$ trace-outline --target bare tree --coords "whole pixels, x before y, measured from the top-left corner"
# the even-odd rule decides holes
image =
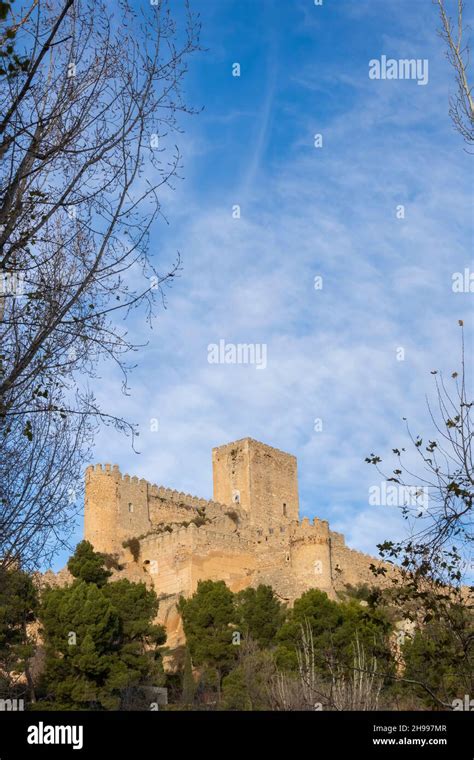
[[[270,679],[268,687],[269,697],[269,701],[272,710],[288,712],[299,711],[307,711],[309,708],[302,689],[301,682],[294,674],[279,671]]]
[[[472,145],[474,141],[474,98],[468,76],[468,68],[470,64],[470,50],[468,44],[465,40],[466,28],[464,24],[464,0],[457,0],[457,17],[454,23],[448,14],[446,0],[434,0],[439,9],[441,24],[440,35],[446,44],[446,57],[454,70],[457,88],[456,93],[450,100],[450,108],[449,113],[455,128],[461,135],[468,145]]]
[[[365,651],[356,634],[353,644],[354,652],[353,667],[349,674],[335,662],[329,662],[332,682],[330,697],[335,709],[341,711],[355,710],[362,711],[371,711],[378,710],[380,696],[384,679],[378,672],[377,660],[374,655],[369,661]]]
[[[328,710],[337,711],[360,710],[377,710],[385,676],[378,673],[377,659],[374,655],[369,659],[356,633],[353,644],[353,667],[343,666],[335,650],[325,653],[326,674],[324,678],[317,666],[317,659],[312,628],[307,618],[300,626],[300,642],[296,649],[298,668],[297,674],[278,671],[270,681],[269,692],[273,709],[285,711],[306,710]]]
[[[158,192],[178,176],[182,158],[170,135],[179,130],[178,114],[189,111],[180,91],[189,55],[198,49],[199,23],[185,0],[171,12],[168,0],[144,4],[139,11],[125,0],[111,4],[101,0],[38,0],[20,9],[21,22],[16,33],[16,45],[28,57],[27,69],[4,77],[0,97],[0,320],[0,544],[3,557],[36,565],[54,550],[64,528],[71,524],[71,492],[78,492],[80,471],[99,421],[134,435],[135,427],[99,406],[89,385],[98,379],[98,367],[107,359],[119,367],[127,390],[128,354],[137,347],[128,335],[122,319],[137,311],[151,322],[164,298],[164,289],[179,269],[179,256],[171,270],[161,274],[149,254],[149,241],[155,221],[164,218]]]
[[[418,630],[432,634],[435,647],[436,621],[442,628],[448,650],[452,655],[452,668],[459,684],[472,684],[474,673],[474,636],[473,632],[474,586],[470,586],[474,564],[472,553],[474,480],[473,448],[474,442],[472,387],[466,364],[463,321],[459,320],[461,335],[461,350],[460,369],[451,373],[451,390],[440,372],[432,370],[436,392],[434,405],[427,399],[428,414],[435,433],[433,439],[413,434],[407,424],[408,436],[420,464],[419,468],[406,464],[407,451],[402,447],[391,449],[397,461],[391,474],[381,469],[382,458],[372,453],[365,461],[375,466],[384,479],[407,491],[424,491],[423,503],[414,502],[405,504],[401,510],[409,528],[407,537],[399,541],[387,540],[379,545],[380,554],[386,562],[397,563],[400,571],[392,577],[392,588],[386,589],[391,604],[399,607],[405,618],[415,622]],[[426,673],[417,673],[417,679],[407,679],[399,675],[386,677],[420,687],[441,707],[450,707],[440,686],[438,693],[426,680]],[[372,565],[375,575],[386,574],[386,568]]]
[[[280,711],[318,710],[328,703],[327,691],[321,683],[321,678],[316,665],[316,657],[313,633],[309,620],[305,618],[304,622],[300,624],[299,643],[295,646],[298,668],[297,673],[277,671],[269,681],[268,691],[271,708]]]
[[[383,459],[373,453],[364,461],[374,465],[385,480],[395,484],[407,494],[423,494],[423,499],[408,499],[401,511],[410,529],[409,537],[401,542],[386,541],[381,547],[383,555],[391,557],[404,556],[403,566],[413,571],[416,564],[420,573],[426,575],[437,569],[440,582],[460,581],[462,576],[461,555],[469,553],[474,536],[473,508],[474,492],[474,463],[473,456],[474,434],[473,416],[474,403],[471,399],[470,381],[466,366],[463,323],[460,319],[461,335],[461,352],[460,371],[452,372],[453,391],[448,390],[443,375],[436,370],[431,371],[435,379],[437,410],[427,398],[428,414],[436,434],[433,440],[424,441],[421,435],[413,435],[407,423],[407,432],[420,463],[418,472],[405,463],[406,448],[392,448],[396,463],[390,475],[379,467]],[[439,562],[444,552],[448,565]]]

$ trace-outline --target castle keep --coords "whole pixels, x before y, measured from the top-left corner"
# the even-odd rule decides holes
[[[117,465],[97,465],[86,468],[85,537],[97,551],[116,556],[123,569],[117,572],[133,581],[143,581],[154,587],[160,601],[159,621],[166,625],[170,647],[182,644],[183,634],[176,604],[180,596],[189,596],[195,591],[199,580],[224,580],[233,591],[261,584],[271,585],[281,600],[290,604],[307,589],[318,588],[332,596],[346,584],[375,583],[369,565],[378,561],[346,547],[343,536],[330,530],[328,521],[316,519],[299,521],[299,508],[296,457],[249,438],[212,449],[214,499],[210,501],[151,484],[145,480],[121,474]]]

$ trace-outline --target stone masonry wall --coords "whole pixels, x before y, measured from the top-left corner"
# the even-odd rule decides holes
[[[250,524],[263,526],[276,525],[298,519],[298,508],[297,460],[291,455],[251,439],[247,438],[212,450],[213,465],[214,499],[228,504],[239,502],[249,516]]]
[[[397,571],[395,567],[371,556],[349,548],[345,544],[342,534],[330,532],[331,542],[331,555],[333,583],[336,590],[343,590],[346,585],[356,586],[360,584],[375,585],[384,587],[390,584],[390,579]],[[370,568],[371,564],[377,567],[384,567],[387,571],[385,576],[381,575],[375,576]]]
[[[99,551],[117,555],[124,569],[113,574],[135,581],[143,581],[154,588],[160,600],[158,620],[167,626],[169,647],[179,646],[185,639],[176,606],[180,596],[191,596],[200,580],[224,580],[233,591],[263,583],[271,585],[281,600],[289,604],[310,588],[321,588],[332,598],[348,584],[386,584],[388,580],[372,575],[370,564],[381,564],[378,560],[346,547],[343,535],[330,530],[327,521],[314,519],[312,523],[306,518],[299,522],[297,466],[295,457],[248,438],[213,449],[214,500],[207,500],[150,484],[145,480],[121,474],[117,465],[91,466],[86,470],[85,537]],[[125,539],[139,538],[139,556],[134,556],[123,544]]]

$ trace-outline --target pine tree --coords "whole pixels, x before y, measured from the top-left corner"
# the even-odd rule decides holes
[[[104,568],[104,555],[95,552],[91,543],[84,540],[77,545],[75,553],[69,560],[67,566],[69,571],[75,578],[84,580],[87,583],[93,583],[100,587],[104,585],[112,573]]]
[[[6,568],[0,566],[0,690],[1,696],[9,699],[12,695],[12,688],[19,674],[24,674],[27,682],[30,700],[34,701],[35,697],[33,685],[29,669],[29,659],[34,655],[34,642],[28,632],[28,625],[36,619],[38,604],[37,592],[32,579],[30,575],[17,568]]]
[[[158,685],[164,680],[159,647],[166,639],[164,628],[152,622],[158,610],[156,594],[142,583],[136,584],[124,579],[113,582],[106,582],[109,575],[102,567],[103,557],[95,553],[87,542],[82,542],[67,565],[77,577],[71,585],[61,588],[50,588],[44,592],[40,612],[46,651],[46,665],[41,684],[42,694],[41,709],[120,709],[124,691],[144,685]]]
[[[181,598],[178,607],[183,619],[183,624],[187,642],[193,661],[196,665],[203,665],[215,673],[218,698],[220,694],[220,686],[223,675],[229,672],[236,659],[238,647],[233,645],[233,633],[235,629],[236,610],[234,604],[234,595],[226,585],[224,581],[208,581],[198,581],[197,592],[189,599]]]
[[[284,616],[284,611],[283,607],[276,597],[271,587],[262,584],[255,588],[247,588],[238,593],[236,597],[236,604],[238,620],[241,626],[244,636],[252,638],[262,648],[269,648],[274,644],[276,635],[283,622]]]

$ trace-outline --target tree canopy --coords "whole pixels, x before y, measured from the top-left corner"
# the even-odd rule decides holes
[[[119,709],[125,690],[145,684],[159,685],[163,678],[159,647],[166,641],[164,627],[152,623],[158,611],[158,602],[155,592],[141,583],[132,583],[126,579],[108,581],[109,572],[100,572],[101,555],[94,553],[90,544],[82,542],[68,565],[77,577],[73,583],[62,588],[49,588],[43,594],[40,616],[46,652],[46,667],[41,681],[42,705],[55,709]]]

